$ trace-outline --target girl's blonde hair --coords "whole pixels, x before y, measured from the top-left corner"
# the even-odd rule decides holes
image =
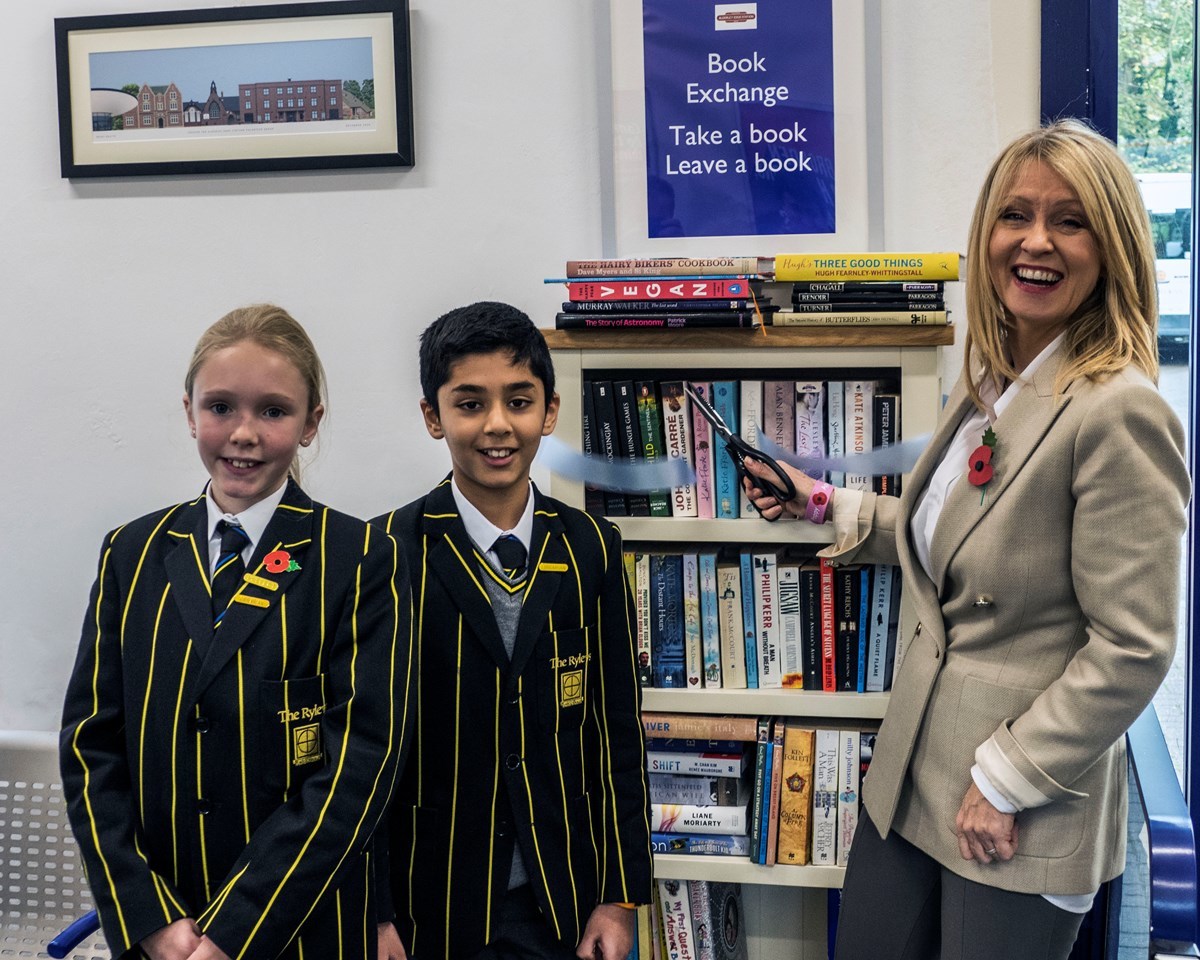
[[[979,387],[983,377],[1013,380],[1018,376],[1003,346],[1011,320],[990,278],[988,247],[993,231],[1021,172],[1031,162],[1041,163],[1063,179],[1076,194],[1097,247],[1101,272],[1096,287],[1068,321],[1063,347],[1066,358],[1055,385],[1059,391],[1078,378],[1095,379],[1133,364],[1157,382],[1158,366],[1156,333],[1158,320],[1155,258],[1148,217],[1134,176],[1113,145],[1093,129],[1076,120],[1061,120],[1026,134],[1005,148],[991,167],[978,198],[971,223],[968,244],[966,300],[967,324],[964,373],[972,399],[982,409]]]
[[[197,342],[185,376],[185,390],[188,397],[192,398],[195,379],[200,368],[212,353],[244,341],[249,341],[280,354],[294,366],[306,384],[308,395],[306,415],[311,415],[318,405],[325,405],[326,387],[325,372],[314,345],[303,327],[283,308],[270,304],[256,304],[233,310],[210,326]],[[301,465],[298,453],[290,465],[289,472],[296,481],[300,480]]]

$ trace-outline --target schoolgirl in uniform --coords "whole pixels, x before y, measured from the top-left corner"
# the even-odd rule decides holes
[[[311,500],[295,481],[297,450],[312,443],[324,412],[322,367],[307,333],[283,309],[263,304],[233,311],[208,329],[198,342],[185,379],[184,409],[210,480],[201,496],[132,521],[106,536],[65,701],[61,753],[64,793],[112,956],[176,960],[287,958],[376,960],[378,922],[391,918],[388,896],[377,901],[370,838],[402,765],[410,716],[410,596],[403,555],[386,533]]]

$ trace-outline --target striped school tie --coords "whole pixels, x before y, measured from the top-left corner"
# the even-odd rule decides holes
[[[514,581],[524,572],[527,561],[527,551],[525,547],[517,537],[510,535],[505,535],[498,538],[492,546],[492,550],[499,560],[505,576]]]
[[[245,574],[245,566],[241,552],[250,541],[248,535],[240,525],[221,519],[216,528],[221,537],[219,556],[212,580],[212,606],[214,618],[214,628],[219,627]]]

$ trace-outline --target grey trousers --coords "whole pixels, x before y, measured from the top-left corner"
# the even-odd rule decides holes
[[[882,840],[864,808],[861,814],[847,869],[837,932],[834,960],[1067,960],[1084,916],[1059,909],[1040,896],[1010,892],[959,877],[894,832]]]

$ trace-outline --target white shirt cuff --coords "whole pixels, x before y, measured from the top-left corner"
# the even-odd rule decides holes
[[[1014,814],[1018,812],[1016,806],[1009,802],[1003,795],[999,793],[978,764],[974,764],[971,769],[971,775],[975,784],[988,802],[1000,812],[1006,814]]]
[[[976,766],[972,768],[972,775],[980,789],[991,802],[999,807],[979,782],[981,776],[998,795],[1008,801],[1012,809],[1004,811],[1010,813],[1047,804],[1051,800],[1031,783],[1026,778],[1000,749],[993,736],[980,745],[975,752]],[[975,773],[979,769],[979,778]]]

